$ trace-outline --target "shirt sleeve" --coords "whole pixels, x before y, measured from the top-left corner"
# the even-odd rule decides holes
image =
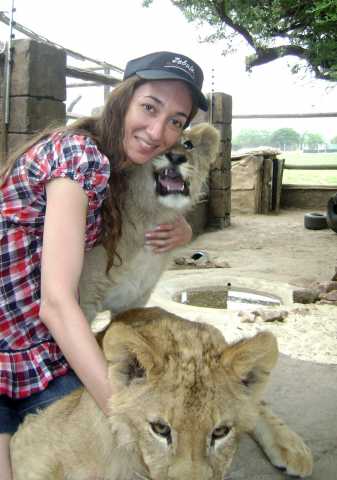
[[[55,134],[46,141],[41,143],[32,154],[32,161],[30,162],[29,173],[30,179],[39,176],[39,182],[46,183],[51,180],[57,178],[69,178],[74,181],[78,182],[88,196],[90,206],[97,206],[101,204],[106,195],[110,170],[109,159],[99,151],[97,146],[91,138],[80,135],[65,135]]]

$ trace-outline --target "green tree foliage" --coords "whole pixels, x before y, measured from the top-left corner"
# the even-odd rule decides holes
[[[307,132],[303,134],[302,138],[302,142],[305,146],[310,148],[311,149],[315,149],[320,145],[325,144],[324,140],[320,134],[316,133],[313,133]]]
[[[311,149],[316,149],[321,145],[325,143],[324,138],[319,133],[306,132],[302,135],[291,128],[281,128],[274,131],[270,131],[250,129],[242,129],[233,139],[232,143],[233,149],[246,148],[253,148],[261,146],[271,146],[287,150],[292,149],[296,149],[302,145]],[[330,141],[337,144],[337,136]]]
[[[249,129],[243,129],[233,140],[233,146],[236,148],[252,147],[265,146],[270,144],[270,140],[271,134],[269,131]]]
[[[246,57],[246,69],[250,70],[255,67],[289,55],[295,56],[306,61],[309,69],[313,71],[317,78],[337,82],[337,0],[171,0],[173,4],[181,10],[189,21],[194,21],[211,26],[213,33],[203,40],[210,42],[224,40],[224,53],[231,50],[234,36],[241,35],[255,52]],[[148,7],[154,0],[144,0],[143,4]],[[295,65],[292,70],[296,72],[300,69],[300,65]]]
[[[331,144],[337,144],[337,135],[331,139]]]
[[[271,136],[271,145],[282,149],[287,148],[291,148],[295,149],[300,145],[301,141],[301,136],[294,129],[290,128],[282,128],[273,132]]]

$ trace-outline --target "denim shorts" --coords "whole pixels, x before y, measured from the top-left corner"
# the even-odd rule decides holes
[[[34,394],[29,397],[21,399],[12,399],[4,395],[0,395],[0,434],[3,433],[13,434],[18,428],[27,414],[36,413],[37,410],[45,408],[59,399],[70,393],[74,390],[82,386],[81,382],[73,371],[69,370],[66,375],[58,377],[50,382],[45,390]]]

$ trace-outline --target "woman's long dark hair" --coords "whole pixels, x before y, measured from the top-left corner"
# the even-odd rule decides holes
[[[65,135],[70,134],[78,134],[88,136],[96,143],[100,151],[110,159],[110,173],[108,194],[102,205],[102,233],[99,241],[105,246],[108,256],[108,263],[107,270],[113,265],[115,257],[119,258],[115,248],[122,232],[122,217],[121,212],[127,185],[123,167],[126,157],[123,145],[125,116],[136,88],[147,81],[135,76],[133,76],[119,84],[111,93],[100,115],[96,117],[84,117],[67,126],[53,127],[48,128],[36,135],[27,143],[11,154],[6,164],[0,172],[0,186],[9,174],[16,160],[30,148],[44,138],[53,133],[58,132]],[[198,111],[194,105],[188,123]]]

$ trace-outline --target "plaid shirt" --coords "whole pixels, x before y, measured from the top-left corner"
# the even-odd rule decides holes
[[[12,171],[0,189],[0,393],[13,398],[23,398],[45,389],[51,379],[66,373],[69,367],[60,350],[39,317],[40,291],[40,269],[46,198],[45,184],[50,180],[59,177],[68,177],[80,184],[88,195],[88,209],[86,226],[85,249],[90,249],[95,243],[101,230],[101,221],[100,208],[108,187],[109,170],[109,159],[101,153],[90,138],[78,135],[63,135],[56,133],[37,143],[17,160]]]

